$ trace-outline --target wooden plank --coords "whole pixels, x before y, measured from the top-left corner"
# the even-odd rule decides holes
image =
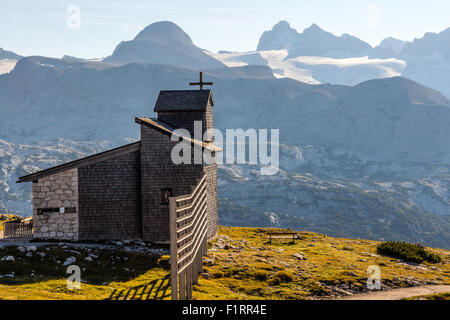
[[[187,239],[191,236],[193,235],[196,230],[197,229],[194,229],[192,230],[188,233],[184,235],[180,238],[177,239],[177,243],[181,242]],[[206,206],[202,211],[202,216],[204,216],[206,211]],[[178,233],[178,230],[177,231]]]
[[[179,292],[179,296],[181,300],[185,300],[186,298],[186,271],[185,273],[184,271],[180,273],[179,278],[179,288],[180,286]]]
[[[198,284],[198,274],[203,271],[203,255],[206,255],[207,249],[207,200],[206,175],[205,173],[200,181],[193,190],[191,194],[177,197],[170,197],[170,230],[171,262],[171,279],[175,287],[178,283],[177,291],[173,290],[172,295],[172,299],[192,299],[192,284]],[[185,213],[188,209],[190,213]],[[180,249],[177,245],[181,245]]]
[[[172,300],[178,300],[178,274],[177,243],[176,220],[176,199],[173,197],[169,197],[169,209],[170,241],[170,255],[171,277],[171,296]]]
[[[199,254],[197,253],[193,262],[192,261],[193,274],[193,278],[192,280],[193,284],[197,285],[198,283],[198,260]]]
[[[290,236],[285,235],[287,236],[271,236],[272,239],[291,239],[293,238],[298,239],[298,237],[294,235],[295,236],[290,235]]]
[[[186,299],[192,299],[192,262],[188,268],[187,267],[186,274]]]
[[[270,235],[276,235],[274,236],[279,235],[298,235],[298,233],[296,232],[271,232],[267,234]]]
[[[187,210],[187,209],[191,209],[194,205],[198,203],[198,199],[199,197],[203,197],[206,194],[203,192],[205,188],[206,190],[206,186],[207,185],[203,186],[201,192],[198,193],[182,201],[191,200],[191,202],[190,204],[179,207],[177,207],[177,212],[181,212]],[[178,222],[180,222],[179,220]]]
[[[201,253],[202,243],[201,241],[198,241],[198,243],[194,250],[193,251],[195,254],[198,251],[200,251]],[[178,272],[182,272],[183,271],[187,268],[188,264],[184,264],[179,270]],[[202,237],[204,234],[205,238],[207,233],[206,230],[203,230],[202,233]],[[183,258],[186,259],[186,258],[187,257]],[[180,261],[177,262],[180,263]]]
[[[191,203],[187,209],[190,209],[194,203],[195,205],[195,206],[191,212],[191,213],[185,215],[180,218],[177,218],[177,223],[183,222],[185,220],[191,218],[194,214],[197,207],[203,203],[203,198],[206,197],[206,193],[204,193],[203,192],[202,197],[200,202],[198,201]],[[178,210],[177,208],[177,212],[180,212],[184,210]]]
[[[206,256],[207,254],[207,238],[206,235],[203,241],[203,256]]]

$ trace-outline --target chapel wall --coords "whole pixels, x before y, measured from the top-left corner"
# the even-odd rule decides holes
[[[32,183],[33,221],[33,237],[42,239],[53,238],[51,239],[78,240],[78,230],[79,226],[78,221],[78,169],[72,169],[66,171],[40,178]]]

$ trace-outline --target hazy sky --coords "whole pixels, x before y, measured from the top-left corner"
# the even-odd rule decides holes
[[[280,20],[286,20],[300,32],[314,22],[324,29],[338,35],[348,33],[358,37],[374,46],[386,37],[391,36],[406,40],[422,37],[425,32],[438,32],[450,27],[449,17],[450,1],[446,0],[282,0],[275,1],[255,0],[198,1],[194,0],[161,1],[141,0],[82,0],[49,0],[31,1],[13,0],[0,3],[0,47],[25,55],[42,55],[54,57],[60,57],[66,54],[85,58],[104,57],[110,55],[117,44],[121,41],[131,39],[148,24],[162,20],[169,20],[176,23],[188,33],[196,45],[212,51],[223,50],[254,51],[262,31],[271,29],[274,24]],[[76,18],[79,9],[80,19]]]

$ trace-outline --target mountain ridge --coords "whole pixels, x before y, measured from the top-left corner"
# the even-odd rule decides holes
[[[150,24],[137,34],[133,40],[127,41],[123,41],[116,46],[112,55],[104,59],[105,62],[109,62],[121,64],[133,63],[134,62],[147,63],[168,64],[193,69],[205,69],[225,67],[223,63],[206,54],[203,50],[194,45],[191,39],[182,29],[172,22],[166,21],[161,21]]]
[[[448,197],[450,152],[448,143],[450,136],[448,99],[428,87],[403,78],[376,79],[352,85],[310,84],[280,77],[276,66],[248,64],[244,66],[204,69],[205,80],[214,82],[214,119],[216,128],[280,128],[280,171],[274,176],[260,177],[260,166],[234,165],[219,168],[219,185],[222,221],[235,222],[237,214],[255,213],[252,221],[266,223],[274,221],[285,227],[290,225],[328,233],[339,231],[341,236],[369,236],[374,239],[387,238],[428,243],[448,247],[450,242],[448,212],[450,201]],[[141,58],[124,63],[35,57],[22,58],[11,72],[0,75],[0,166],[0,208],[5,211],[26,214],[30,209],[31,186],[15,185],[18,176],[137,140],[140,131],[133,121],[136,116],[154,116],[152,104],[156,100],[159,90],[175,89],[192,89],[188,84],[198,78],[198,68],[192,69],[183,62],[178,65],[143,62]],[[270,60],[271,51],[251,53],[247,61]],[[136,42],[157,43],[153,39],[162,35],[149,29],[137,38],[150,39]],[[327,59],[318,62],[354,63],[357,59]],[[296,58],[291,61],[299,66],[307,61]],[[189,39],[180,33],[183,41],[189,45]],[[308,63],[318,63],[313,58]],[[364,221],[364,228],[357,222]],[[171,52],[178,53],[179,47]]]
[[[257,47],[257,51],[270,50],[288,49],[289,53],[288,57],[309,56],[333,56],[337,54],[341,57],[351,57],[369,52],[372,48],[369,44],[357,38],[346,33],[339,37],[320,28],[317,24],[313,23],[310,27],[304,29],[302,33],[297,32],[296,29],[290,27],[287,21],[283,20],[274,25],[272,30],[264,32],[261,36]]]
[[[0,60],[5,59],[15,60],[19,60],[24,57],[22,56],[17,54],[11,51],[4,50],[3,48],[0,48]]]

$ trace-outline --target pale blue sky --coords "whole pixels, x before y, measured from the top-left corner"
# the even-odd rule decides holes
[[[300,32],[314,22],[326,30],[338,35],[348,33],[356,36],[376,46],[384,37],[392,36],[409,41],[422,36],[426,32],[438,32],[450,27],[449,15],[450,9],[450,1],[444,0],[282,0],[275,1],[253,0],[202,1],[190,0],[165,1],[123,0],[48,0],[32,1],[14,0],[0,3],[0,47],[25,55],[42,55],[57,57],[67,54],[85,58],[103,57],[111,54],[115,46],[122,40],[130,40],[142,29],[150,23],[162,20],[170,20],[182,27],[191,37],[196,45],[214,52],[221,49],[243,51],[255,50],[259,38],[262,32],[269,29],[280,20],[286,20]],[[71,29],[67,27],[68,9],[72,4],[78,6],[81,14],[81,24],[79,29]]]

